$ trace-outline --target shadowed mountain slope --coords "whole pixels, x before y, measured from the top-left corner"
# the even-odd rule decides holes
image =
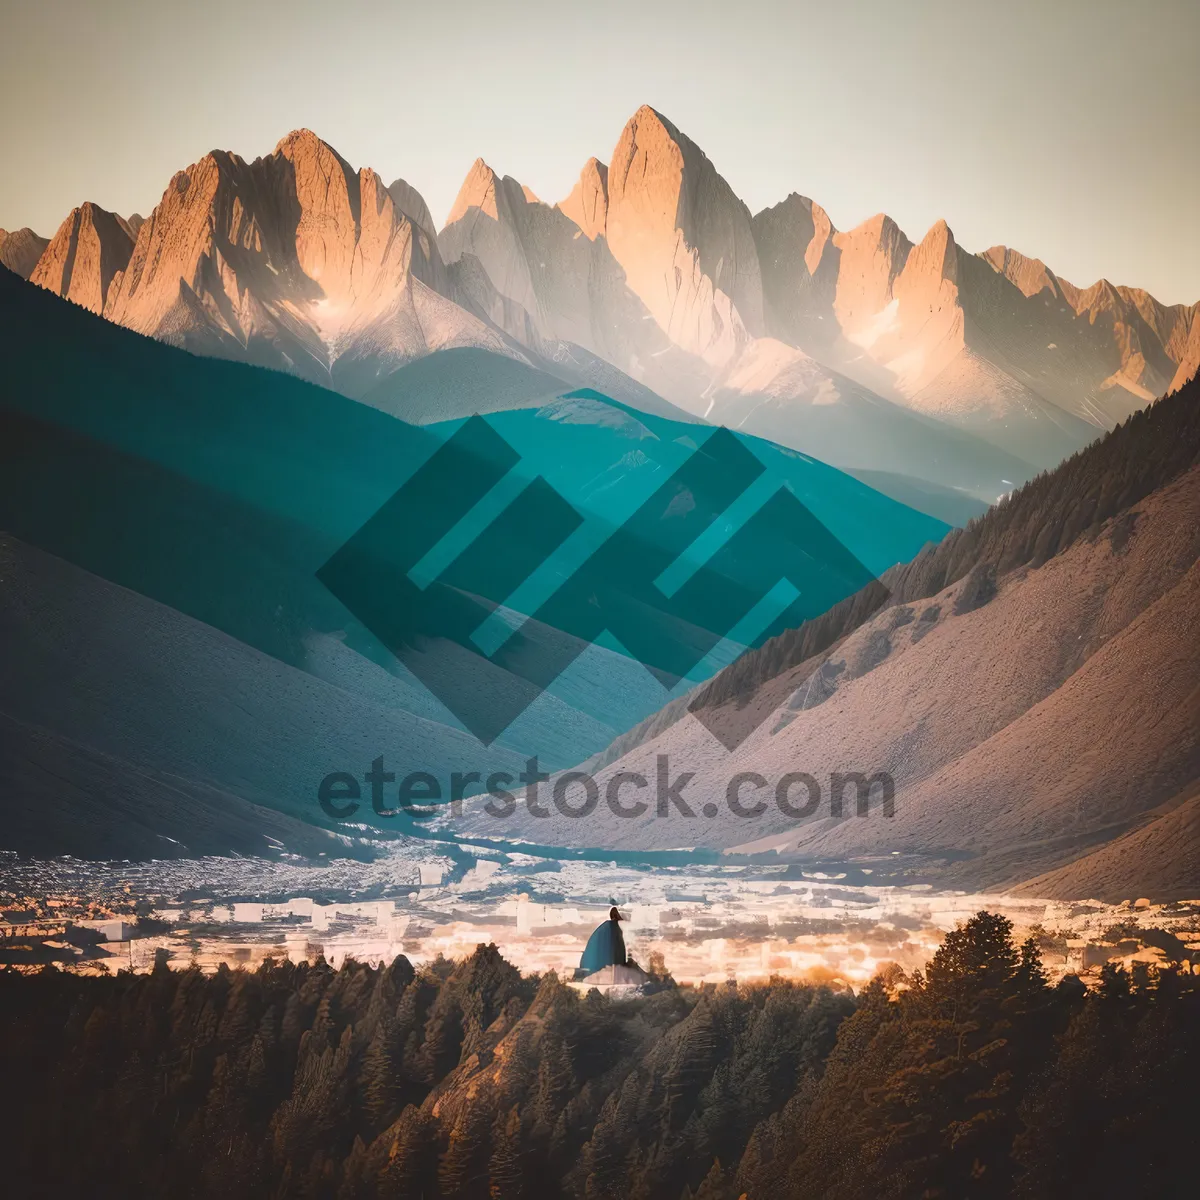
[[[602,812],[579,833],[590,845],[649,850],[683,844],[768,851],[801,860],[869,862],[896,853],[913,854],[939,880],[977,888],[1010,885],[1044,873],[1053,895],[1077,895],[1089,880],[1109,897],[1140,869],[1132,859],[1117,873],[1120,852],[1144,851],[1160,893],[1193,894],[1200,881],[1185,794],[1200,774],[1200,410],[1193,384],[1130,419],[1116,431],[882,580],[841,606],[747,655],[689,698],[673,704],[591,762],[601,787],[620,771],[653,776],[659,754],[695,776],[688,789],[695,818],[612,821]],[[774,782],[790,771],[808,772],[824,787],[824,806],[803,820],[785,815],[771,802],[757,821],[736,820],[727,808],[726,783],[745,770]],[[868,816],[859,818],[851,785],[843,817],[830,816],[830,779],[835,774],[886,772],[895,783],[895,817],[881,814],[877,790]],[[555,818],[508,828],[508,836],[569,837],[574,823]],[[745,730],[736,751],[724,751],[707,729]],[[747,786],[744,804],[771,796]],[[704,709],[705,726],[687,714]],[[717,816],[698,815],[711,802]]]
[[[122,329],[3,272],[0,280],[6,387],[0,412],[0,528],[9,537],[3,593],[6,673],[1,710],[22,727],[42,730],[86,776],[88,754],[142,771],[146,823],[168,796],[158,782],[165,773],[194,788],[320,822],[314,788],[332,770],[361,771],[385,751],[438,774],[518,768],[518,750],[562,766],[594,753],[672,694],[619,647],[592,646],[486,751],[316,577],[323,564],[455,430],[455,421],[427,430],[283,374],[190,354]],[[498,413],[491,418],[518,458],[513,485],[541,474],[587,520],[588,536],[599,540],[714,430],[632,410],[600,395],[551,387],[540,406]],[[748,440],[747,444],[877,572],[945,533],[942,525],[803,455]],[[506,686],[505,669],[466,652],[454,662],[482,693]],[[432,416],[446,389],[431,369],[447,359],[433,358],[413,386]],[[160,832],[186,845],[211,845],[203,829],[174,825]],[[40,760],[29,760],[17,775],[35,788]],[[229,816],[232,846],[243,847],[240,812]],[[548,560],[546,588],[571,565]],[[130,834],[128,853],[143,852],[147,842]],[[530,367],[512,363],[526,389]]]
[[[1016,890],[1020,893],[1047,898],[1093,897],[1114,902],[1140,897],[1168,899],[1188,894],[1196,888],[1196,864],[1200,862],[1200,796],[1194,784],[1182,794],[1147,812],[1131,830],[1065,866],[1036,877]]]
[[[41,237],[26,227],[12,232],[0,229],[0,264],[24,278],[28,279],[49,244],[48,239]]]

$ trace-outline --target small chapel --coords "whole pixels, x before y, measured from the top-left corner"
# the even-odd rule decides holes
[[[650,982],[650,977],[628,956],[620,926],[622,916],[615,906],[610,909],[609,919],[597,927],[590,936],[582,955],[573,982],[582,990],[589,990],[594,987],[603,992],[641,989]]]

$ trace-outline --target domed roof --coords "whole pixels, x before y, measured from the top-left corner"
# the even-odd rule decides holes
[[[612,966],[625,966],[627,961],[626,950],[623,937],[619,927],[620,915],[615,907],[610,910],[610,918],[595,929],[588,941],[580,961],[579,973],[584,975]]]

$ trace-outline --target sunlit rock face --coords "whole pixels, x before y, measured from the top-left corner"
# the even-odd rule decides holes
[[[608,243],[633,292],[638,295],[673,344],[718,366],[732,360],[749,337],[763,333],[761,276],[747,209],[698,147],[652,108],[642,107],[629,121],[614,151],[608,174]]]
[[[399,367],[442,348],[470,347],[502,354],[633,401],[651,391],[698,417],[723,422],[826,457],[839,466],[877,470],[883,446],[916,445],[930,436],[927,418],[984,443],[956,443],[983,482],[969,490],[988,501],[1074,451],[1170,388],[1178,388],[1200,368],[1200,307],[1161,304],[1144,291],[1106,282],[1078,288],[1040,261],[1002,245],[971,254],[941,220],[916,242],[883,213],[842,231],[818,202],[795,193],[753,216],[702,149],[664,115],[644,105],[625,124],[608,159],[588,158],[569,194],[555,205],[481,160],[474,162],[440,234],[420,193],[402,178],[386,186],[375,170],[355,168],[312,132],[298,129],[253,163],[219,149],[174,176],[149,218],[117,216],[89,203],[72,212],[49,244],[27,229],[0,236],[0,263],[127,327],[190,349],[276,367],[360,398]],[[896,449],[884,469],[954,488],[962,481],[916,455]],[[942,465],[952,457],[939,445],[929,452]],[[993,471],[996,450],[1009,457]]]
[[[702,151],[664,116],[645,106],[627,122],[606,168],[590,159],[571,193],[554,208],[534,198],[528,188],[479,162],[472,168],[440,240],[446,260],[477,263],[505,303],[492,309],[507,332],[527,345],[560,338],[586,347],[696,414],[765,429],[772,437],[800,445],[809,434],[808,405],[842,406],[827,416],[852,423],[844,403],[857,389],[986,438],[1033,468],[1051,465],[1164,390],[1183,368],[1195,309],[1163,306],[1134,289],[1076,289],[1041,263],[1000,246],[976,256],[960,247],[947,223],[939,220],[916,244],[883,213],[841,232],[818,203],[796,194],[752,217]],[[781,404],[797,406],[790,438]]]
[[[1192,318],[1189,336],[1184,344],[1178,368],[1171,382],[1170,391],[1175,392],[1200,372],[1200,309]]]
[[[607,225],[608,191],[608,167],[593,157],[585,165],[578,181],[570,195],[556,207],[576,225],[584,236],[593,241],[605,234]]]
[[[175,176],[147,220],[128,221],[88,203],[72,213],[41,255],[31,279],[128,328],[201,352],[260,362],[354,393],[414,358],[446,346],[469,345],[504,351],[504,339],[446,297],[450,287],[424,200],[402,179],[387,187],[373,170],[354,171],[333,149],[309,131],[299,130],[282,140],[271,155],[250,163],[233,154],[216,150]]]
[[[559,205],[548,205],[514,178],[499,175],[481,159],[472,166],[438,240],[443,259],[452,270],[457,298],[513,339],[549,362],[551,369],[568,367],[591,355],[691,412],[700,411],[703,391],[713,377],[713,368],[698,356],[676,345],[629,283],[626,271],[613,255],[607,236],[608,171],[593,158],[586,164],[571,195]],[[607,387],[605,379],[597,377],[597,386]]]
[[[32,281],[98,314],[102,313],[114,282],[126,266],[132,253],[134,233],[126,219],[88,202],[70,213],[43,252],[29,277]]]

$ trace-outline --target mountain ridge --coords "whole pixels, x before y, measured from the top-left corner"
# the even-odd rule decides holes
[[[30,268],[35,281],[133,329],[194,350],[282,369],[358,398],[409,362],[450,347],[484,349],[553,373],[559,363],[576,383],[632,397],[652,393],[698,417],[762,434],[805,451],[825,452],[839,468],[896,472],[938,487],[960,486],[948,473],[855,451],[881,441],[858,404],[863,393],[986,442],[1030,466],[1019,478],[981,475],[971,494],[988,502],[1110,429],[1160,393],[1182,386],[1200,365],[1200,304],[1164,306],[1143,290],[1099,281],[1080,289],[1039,260],[1001,245],[970,254],[941,220],[915,242],[885,213],[840,231],[820,204],[796,193],[753,215],[703,151],[664,115],[644,105],[625,124],[607,164],[590,157],[570,194],[554,205],[479,159],[473,164],[440,231],[419,192],[401,178],[386,186],[375,170],[354,167],[311,130],[295,130],[253,163],[217,149],[174,177],[148,219],[125,219],[89,204],[73,211]],[[8,253],[22,268],[39,243],[23,231]],[[848,440],[825,435],[838,425],[854,431]]]

